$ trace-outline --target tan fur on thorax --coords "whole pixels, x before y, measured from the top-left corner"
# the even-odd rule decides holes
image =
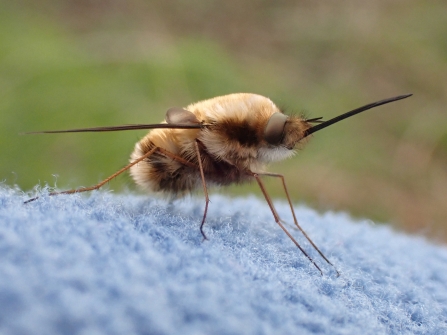
[[[208,151],[215,156],[218,160],[222,160],[242,168],[255,170],[261,168],[264,162],[259,156],[259,149],[265,146],[262,139],[263,131],[268,120],[273,113],[280,111],[271,100],[260,95],[239,93],[224,96],[190,105],[186,108],[191,111],[207,123],[216,123],[216,127],[211,127],[206,129],[200,134],[198,139],[206,146]],[[228,135],[231,131],[240,128],[254,129],[256,136],[250,143],[241,143],[237,138],[232,138]]]

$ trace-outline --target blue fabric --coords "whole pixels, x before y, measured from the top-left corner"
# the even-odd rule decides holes
[[[173,203],[137,195],[116,195],[103,191],[86,196],[77,195],[50,197],[46,196],[26,205],[21,204],[28,197],[17,190],[0,187],[0,334],[447,334],[447,250],[418,238],[397,233],[388,227],[365,221],[354,222],[348,215],[341,213],[320,214],[304,206],[297,206],[297,215],[302,225],[315,242],[342,273],[339,278],[290,224],[289,229],[316,260],[325,272],[323,277],[291,242],[275,223],[266,202],[255,197],[235,198],[212,195],[205,231],[210,240],[203,242],[199,230],[204,203],[202,198],[187,198]],[[277,208],[283,219],[292,222],[287,204],[278,201]]]

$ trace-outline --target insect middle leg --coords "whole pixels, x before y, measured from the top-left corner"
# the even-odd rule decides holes
[[[178,156],[162,148],[158,148],[158,151],[165,156],[170,158],[180,163],[195,169],[199,168],[202,183],[205,197],[205,207],[200,227],[200,231],[203,237],[203,241],[208,239],[203,229],[206,220],[209,203],[210,202],[206,184],[202,161],[200,153],[199,146],[200,143],[197,139],[194,143],[195,150],[197,155],[198,167],[197,165]]]
[[[205,198],[205,207],[203,216],[202,221],[200,226],[200,230],[204,240],[208,239],[203,230],[203,227],[206,219],[208,208],[209,202],[210,202],[209,198],[205,179],[202,162],[199,147],[197,139],[194,143],[197,155],[197,158],[199,166],[201,177],[204,192]]]

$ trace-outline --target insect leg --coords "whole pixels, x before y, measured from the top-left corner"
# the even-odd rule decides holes
[[[207,189],[206,184],[201,158],[198,144],[197,140],[193,143],[195,143],[195,147],[197,155],[198,162],[203,186],[205,197],[205,207],[203,216],[202,221],[200,227],[200,231],[205,241],[207,238],[203,230],[203,227],[206,219],[209,202],[210,202]]]
[[[315,263],[315,262],[306,252],[300,245],[287,230],[282,223],[280,218],[276,210],[270,197],[267,192],[263,183],[260,177],[261,174],[250,172],[250,173],[256,180],[269,206],[274,217],[275,221],[286,234],[292,241],[309,260],[319,271],[323,276],[323,273],[319,266]]]
[[[332,266],[335,270],[339,277],[340,273],[336,268],[328,259],[319,249],[302,228],[299,224],[297,219],[295,213],[288,190],[286,185],[284,176],[280,174],[272,173],[258,173],[258,175],[268,176],[272,177],[276,177],[281,179],[283,187],[293,216],[294,222],[297,227],[314,248],[326,262]]]
[[[142,156],[124,167],[107,178],[99,183],[93,186],[59,192],[53,192],[49,193],[50,196],[62,194],[71,194],[85,192],[94,190],[98,189],[105,184],[130,168],[134,165],[138,163],[151,155],[159,148],[155,147]],[[38,199],[40,197],[35,197],[24,202],[25,204],[33,201]]]
[[[156,147],[157,151],[161,154],[174,160],[182,164],[193,168],[197,168],[197,165],[184,159],[183,158],[172,153],[160,147]]]

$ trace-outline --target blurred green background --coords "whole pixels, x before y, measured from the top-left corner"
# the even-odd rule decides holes
[[[305,203],[320,210],[346,210],[358,217],[366,217],[378,222],[389,222],[400,229],[425,234],[438,241],[447,241],[447,195],[447,5],[446,1],[386,0],[328,2],[247,0],[207,1],[34,0],[36,1],[0,1],[0,180],[27,191],[38,185],[64,189],[95,184],[126,164],[135,143],[146,131],[88,134],[34,135],[20,136],[21,131],[61,129],[136,123],[155,123],[161,121],[167,108],[235,92],[250,92],[268,96],[278,105],[289,111],[327,119],[367,103],[400,94],[413,93],[414,97],[370,111],[317,133],[307,146],[295,158],[270,166],[270,171],[285,174],[293,201]],[[108,187],[117,191],[135,187],[127,174],[111,182]],[[255,184],[218,191],[234,194],[260,193]],[[274,197],[284,197],[278,181],[274,180],[267,183]]]

